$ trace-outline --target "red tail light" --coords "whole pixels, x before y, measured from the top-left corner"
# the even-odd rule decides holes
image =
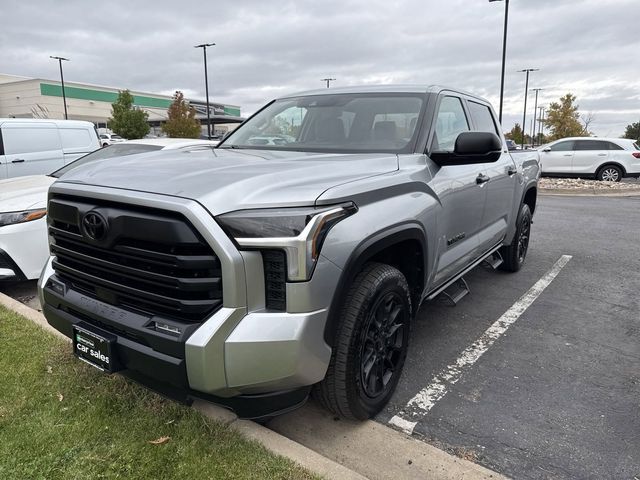
[[[632,155],[636,158],[640,158],[640,152],[633,152]]]

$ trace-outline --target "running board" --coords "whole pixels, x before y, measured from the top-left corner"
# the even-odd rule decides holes
[[[464,298],[470,291],[467,283],[462,277],[457,280],[451,284],[444,290],[440,293],[439,298],[450,302],[452,306],[457,305],[463,297]]]
[[[438,287],[432,290],[424,296],[424,300],[428,301],[432,300],[437,297],[447,288],[484,261],[488,257],[492,256],[501,246],[501,244],[498,244],[491,249],[477,260],[468,266],[456,275]]]
[[[484,259],[483,264],[485,264],[495,270],[496,269],[503,263],[503,259],[499,251],[495,251],[492,255],[489,256]]]

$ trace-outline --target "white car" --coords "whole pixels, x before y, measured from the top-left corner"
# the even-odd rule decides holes
[[[149,139],[123,142],[100,149],[82,157],[49,175],[34,175],[0,181],[0,281],[19,281],[37,279],[49,255],[46,216],[47,189],[57,178],[78,165],[97,160],[142,153],[158,150],[171,150],[194,151],[213,148],[219,142],[194,139]]]
[[[120,136],[115,134],[114,134],[103,133],[99,135],[101,145],[104,147],[111,145],[115,143],[119,143],[127,141],[127,140]]]
[[[607,181],[619,181],[624,177],[640,177],[640,147],[634,140],[615,138],[570,137],[561,139],[539,147],[543,176],[558,176],[592,178]]]

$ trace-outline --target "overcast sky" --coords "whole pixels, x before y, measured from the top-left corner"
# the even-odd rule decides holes
[[[202,50],[192,48],[194,44],[216,42],[209,52],[210,100],[240,105],[244,116],[267,101],[282,94],[322,87],[321,78],[335,77],[337,86],[370,83],[432,83],[454,86],[488,98],[498,110],[504,3],[485,0],[323,0],[148,1],[2,0],[0,39],[0,72],[55,80],[59,77],[58,66],[48,55],[66,56],[72,60],[64,65],[66,80],[169,95],[179,88],[190,98],[204,98]],[[523,122],[524,74],[516,72],[524,68],[540,68],[530,76],[530,88],[541,88],[538,105],[547,105],[565,93],[575,93],[582,114],[593,113],[592,131],[599,136],[621,136],[627,124],[640,121],[640,44],[640,0],[511,0],[510,4],[503,129],[509,130],[515,122]],[[532,118],[534,93],[529,94],[528,118]]]

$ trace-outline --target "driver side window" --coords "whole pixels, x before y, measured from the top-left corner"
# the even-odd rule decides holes
[[[470,130],[468,122],[460,98],[449,96],[444,96],[441,101],[436,118],[435,134],[432,143],[432,151],[453,151],[456,139],[459,134]]]

